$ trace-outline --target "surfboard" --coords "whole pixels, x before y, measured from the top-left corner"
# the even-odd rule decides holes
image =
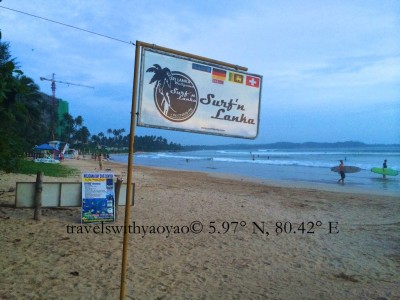
[[[388,168],[376,167],[371,169],[371,172],[383,175],[393,176],[397,176],[399,173],[399,171],[392,169]]]
[[[361,171],[361,168],[354,166],[345,166],[345,173],[356,173]],[[339,166],[335,166],[337,167],[333,167],[332,166],[331,171],[335,172],[339,172]]]

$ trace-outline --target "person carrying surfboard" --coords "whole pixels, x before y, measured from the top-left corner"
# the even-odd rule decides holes
[[[345,167],[343,161],[344,160],[340,160],[339,171],[341,177],[338,181],[338,182],[342,182],[342,184],[344,184],[345,174]]]
[[[385,159],[383,163],[383,170],[384,172],[386,168],[387,170],[387,160]],[[386,175],[384,174],[383,173],[383,178],[386,179]]]

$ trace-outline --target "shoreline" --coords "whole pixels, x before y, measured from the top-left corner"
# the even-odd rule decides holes
[[[129,234],[126,298],[151,299],[157,298],[174,299],[180,298],[197,299],[252,299],[256,298],[287,299],[342,299],[379,298],[394,299],[400,297],[400,258],[399,254],[400,204],[398,197],[382,196],[324,191],[312,188],[278,187],[245,180],[234,180],[199,172],[181,172],[136,166],[134,170],[135,204],[132,208],[130,223],[136,231]],[[119,294],[123,234],[66,232],[69,225],[79,227],[80,208],[43,209],[41,222],[33,221],[33,209],[15,208],[4,205],[12,202],[16,191],[0,194],[0,242],[2,246],[2,259],[0,265],[1,299],[79,299],[83,298],[116,299]],[[0,174],[0,190],[7,190],[17,181],[35,181],[35,175]],[[64,163],[83,171],[98,171],[98,162],[91,160],[69,160]],[[127,165],[103,160],[103,167],[126,179]],[[45,181],[80,181],[80,174],[67,178],[45,177]],[[108,226],[123,226],[124,206],[119,206],[118,211],[120,219]],[[184,231],[194,222],[203,229],[196,234]],[[174,229],[167,235],[166,227]],[[143,228],[148,228],[146,235]]]
[[[257,183],[261,185],[285,188],[308,189],[313,189],[321,191],[333,192],[351,194],[364,194],[369,195],[371,194],[379,196],[395,197],[399,197],[395,191],[383,191],[370,188],[364,189],[360,187],[355,187],[350,184],[339,184],[335,182],[329,183],[294,180],[276,180],[264,179],[243,175],[209,171],[179,169],[164,167],[160,167],[141,165],[134,165],[133,170],[138,167],[146,169],[146,168],[158,170],[162,170],[174,172],[190,172],[207,174],[208,176],[213,177],[237,181],[241,182],[242,181]],[[109,162],[122,165],[127,167],[127,163],[114,161],[112,160]]]
[[[163,154],[158,155],[147,154],[143,156],[134,157],[134,166],[140,165],[148,167],[182,171],[183,170],[198,172],[204,172],[228,178],[236,178],[270,184],[277,186],[294,186],[307,188],[314,187],[318,189],[338,192],[342,191],[348,193],[370,193],[378,195],[397,196],[400,192],[400,183],[399,178],[389,176],[385,179],[378,175],[370,172],[370,169],[361,169],[359,172],[346,174],[345,184],[336,184],[340,177],[336,172],[332,172],[331,167],[325,166],[328,160],[325,156],[306,159],[304,162],[325,160],[323,165],[326,167],[305,166],[296,164],[290,165],[283,164],[278,160],[271,159],[274,163],[270,164],[265,161],[260,163],[251,161],[242,160],[242,157],[225,157],[219,158],[220,153],[214,153],[216,160],[210,160],[204,159],[207,155],[193,153],[193,157],[182,155],[167,157]],[[111,157],[115,162],[127,164],[127,155],[116,155]],[[372,161],[357,157],[351,157],[352,161],[357,165],[364,163],[364,167]],[[293,159],[301,161],[305,158],[300,155],[300,157],[288,159],[293,163]],[[243,155],[243,152],[237,152],[237,155]],[[230,159],[233,159],[233,163],[229,163]],[[332,156],[329,161],[334,158]]]

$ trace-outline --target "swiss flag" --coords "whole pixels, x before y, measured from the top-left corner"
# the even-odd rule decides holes
[[[260,78],[258,77],[251,76],[247,75],[246,78],[246,85],[258,88],[260,87]]]

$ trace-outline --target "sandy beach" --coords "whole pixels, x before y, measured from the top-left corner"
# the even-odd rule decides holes
[[[339,184],[337,191],[325,191],[312,188],[282,187],[201,173],[134,167],[135,205],[131,211],[131,230],[129,244],[126,299],[400,299],[400,197],[347,193],[341,192]],[[67,232],[67,226],[80,226],[80,208],[43,209],[41,221],[33,221],[33,209],[14,209],[16,182],[35,181],[35,175],[8,174],[0,173],[0,299],[119,299],[123,233]],[[63,163],[85,171],[98,171],[98,162],[87,160],[68,160]],[[126,179],[127,166],[105,161],[103,167]],[[80,181],[80,175],[68,178],[45,177],[45,181]],[[113,226],[123,226],[124,206],[119,207],[120,218]]]

